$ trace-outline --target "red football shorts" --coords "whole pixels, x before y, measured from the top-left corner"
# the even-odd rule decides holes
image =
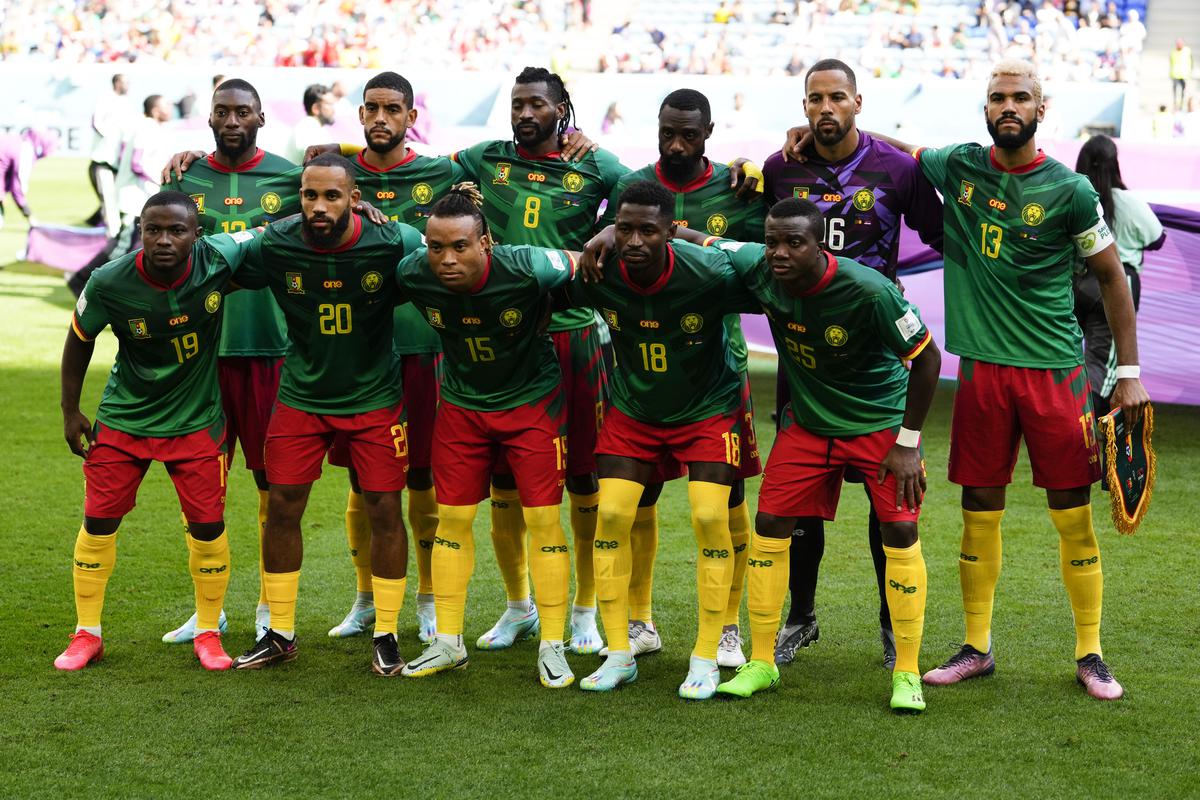
[[[597,326],[593,326],[551,334],[562,372],[570,449],[567,462],[567,474],[571,476],[586,475],[596,471],[595,452],[598,433],[609,399],[608,379]]]
[[[762,474],[761,462],[754,425],[754,414],[749,373],[743,371],[740,375],[741,383],[741,407],[738,412],[739,424],[739,437],[741,462],[736,475],[736,480],[745,480]],[[652,483],[664,483],[685,476],[687,472],[686,465],[682,463],[673,455],[668,455],[657,464]]]
[[[270,357],[218,357],[218,378],[227,427],[226,433],[231,459],[235,443],[239,440],[247,469],[260,470],[265,468],[264,453],[267,430],[279,387],[282,359]]]
[[[597,454],[620,456],[660,465],[669,457],[685,465],[692,462],[723,463],[741,468],[740,428],[741,422],[736,412],[716,415],[694,423],[672,426],[655,425],[630,418],[613,405],[605,416],[596,450]],[[670,475],[669,462],[667,467],[660,467],[659,471]]]
[[[85,516],[110,520],[123,517],[135,507],[137,491],[151,463],[157,461],[164,463],[178,495],[185,518],[192,523],[210,523],[223,521],[228,466],[224,422],[207,429],[176,437],[139,437],[97,423],[94,427],[95,441],[89,450],[83,465],[85,481]]]
[[[796,422],[789,408],[771,451],[759,495],[759,511],[777,517],[817,517],[834,520],[846,468],[854,468],[864,475],[873,507],[882,522],[917,522],[920,511],[896,510],[896,480],[890,472],[881,485],[876,478],[880,464],[895,442],[898,428],[853,437],[833,438],[810,433]]]
[[[434,438],[437,443],[432,462],[438,504],[447,505],[474,505],[489,496],[489,478],[494,467],[503,458],[514,476],[522,507],[560,505],[565,480],[569,441],[562,390],[557,388],[545,397],[519,407],[495,411],[471,410],[443,401],[439,408],[434,427]]]
[[[1100,464],[1088,381],[1084,367],[1045,369],[1005,366],[963,358],[960,362],[957,388],[954,400],[949,461],[949,481],[965,487],[1003,487],[1011,482],[1022,436],[1025,441],[1035,486],[1053,490],[1070,489],[1090,485],[1100,479]]]
[[[319,414],[298,410],[279,401],[271,418],[266,441],[266,465],[268,482],[272,484],[295,485],[311,483],[321,476],[321,461],[337,437],[344,439],[349,455],[349,463],[356,470],[360,487],[365,491],[386,492],[402,490],[405,486],[408,463],[408,444],[403,402],[395,406],[349,415]]]

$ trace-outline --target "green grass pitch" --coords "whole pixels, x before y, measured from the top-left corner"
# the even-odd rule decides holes
[[[1056,536],[1022,458],[1005,519],[1005,563],[996,601],[996,675],[956,687],[928,690],[925,715],[900,718],[886,710],[890,682],[880,663],[873,579],[865,533],[865,501],[858,487],[846,487],[837,522],[830,525],[818,601],[822,638],[786,668],[778,691],[741,702],[686,703],[675,696],[695,632],[694,551],[682,482],[664,492],[655,606],[666,649],[641,661],[639,682],[610,696],[542,689],[536,681],[534,642],[498,654],[473,651],[469,670],[422,680],[382,679],[368,673],[369,641],[326,638],[353,598],[353,575],[341,524],[347,479],[332,467],[317,485],[305,519],[306,553],[298,611],[299,660],[281,668],[251,673],[205,674],[187,646],[164,646],[158,637],[190,615],[192,592],[175,496],[163,469],[152,469],[120,534],[119,556],[105,607],[106,658],[82,673],[58,674],[51,665],[74,625],[69,556],[82,513],[81,465],[64,445],[58,403],[58,361],[73,302],[60,277],[35,266],[12,265],[0,272],[0,499],[0,777],[5,797],[147,797],[211,795],[249,797],[735,796],[876,797],[954,796],[1196,796],[1200,689],[1194,658],[1200,634],[1197,576],[1200,572],[1199,504],[1192,477],[1200,472],[1200,415],[1195,408],[1158,408],[1159,483],[1150,517],[1135,538],[1115,534],[1099,491],[1096,508],[1107,582],[1104,625],[1105,656],[1128,691],[1126,700],[1107,704],[1090,700],[1075,683],[1070,612],[1058,573]],[[956,559],[960,528],[957,490],[945,480],[951,391],[941,388],[925,435],[931,478],[921,529],[930,582],[922,667],[933,667],[962,636]],[[248,646],[256,593],[254,485],[240,463],[231,476],[227,518],[236,564],[227,601],[231,653]],[[78,222],[94,202],[80,161],[51,160],[37,166],[32,206],[47,221]],[[481,507],[466,629],[471,640],[489,626],[505,601]],[[107,332],[98,345],[82,406],[92,417],[116,346]],[[755,375],[762,451],[770,450],[771,365]],[[23,242],[24,226],[11,214],[0,238],[0,261],[9,261]],[[404,656],[418,654],[411,586],[400,627]],[[571,656],[577,676],[588,674],[596,658]]]

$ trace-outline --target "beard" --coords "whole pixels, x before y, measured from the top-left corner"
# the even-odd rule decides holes
[[[702,163],[703,151],[693,158],[685,156],[671,156],[660,154],[660,163],[663,174],[675,184],[683,184],[692,177],[698,163]]]
[[[322,249],[331,249],[337,245],[338,241],[348,228],[350,223],[351,210],[349,206],[344,213],[336,220],[327,232],[314,229],[311,225],[309,217],[302,216],[302,227],[304,235],[310,244]]]
[[[1000,133],[996,125],[989,120],[987,124],[987,129],[995,145],[1003,149],[1018,149],[1032,139],[1037,129],[1038,122],[1035,117],[1032,122],[1027,124],[1021,123],[1020,131]],[[1001,119],[1014,119],[1013,116]],[[1017,123],[1021,121],[1016,119]]]
[[[820,129],[820,123],[826,120],[818,120],[818,125],[811,128],[812,133],[816,141],[823,146],[830,147],[837,145],[845,138],[849,131],[849,127],[844,127],[835,120],[829,120],[834,123],[835,127],[832,131]]]
[[[406,131],[391,135],[386,141],[380,141],[371,137],[369,129],[364,129],[364,134],[367,147],[375,153],[386,153],[391,151],[403,143],[406,137]]]
[[[239,158],[256,147],[256,133],[242,134],[239,143],[235,145],[228,144],[220,134],[214,131],[215,147],[220,154],[228,159],[235,160]]]
[[[540,125],[535,122],[536,132],[531,133],[520,130],[516,127],[513,128],[514,139],[517,144],[528,149],[532,149],[540,145],[555,136],[557,128],[557,120],[555,122],[545,126]]]

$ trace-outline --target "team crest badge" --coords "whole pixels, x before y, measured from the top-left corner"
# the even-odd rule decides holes
[[[709,233],[716,236],[720,236],[724,234],[728,227],[728,220],[724,215],[718,213],[709,217],[706,223],[706,227]]]
[[[304,294],[303,277],[301,273],[289,272],[285,274],[285,282],[288,294]]]
[[[605,322],[611,330],[621,331],[617,313],[616,311],[609,309],[603,309],[602,314]]]
[[[1039,225],[1044,221],[1046,216],[1044,208],[1039,203],[1030,203],[1023,208],[1021,214],[1022,221],[1028,226],[1035,227]]]
[[[422,182],[415,185],[412,190],[411,195],[413,200],[418,204],[425,205],[431,202],[433,198],[433,188],[427,183]]]
[[[372,293],[378,291],[383,285],[383,277],[378,271],[371,271],[362,276],[361,285],[365,292]]]
[[[840,347],[846,344],[848,337],[846,330],[842,327],[837,325],[833,325],[826,328],[824,335],[826,342],[833,347]]]
[[[961,204],[968,206],[972,205],[972,199],[974,188],[975,188],[973,184],[964,180],[960,184],[960,189],[958,194],[957,201]]]
[[[150,338],[148,326],[144,318],[129,319],[128,322],[132,336],[136,339],[145,339]]]
[[[853,196],[852,202],[856,209],[861,212],[866,212],[872,209],[875,203],[875,196],[869,189],[859,189]]]
[[[501,324],[506,328],[513,328],[520,324],[523,316],[520,310],[516,308],[508,308],[501,312],[499,319]]]
[[[794,187],[793,192],[793,197],[800,199],[809,199],[810,190],[809,187]]]
[[[511,163],[502,162],[497,164],[495,174],[493,180],[493,185],[508,185],[511,169]]]
[[[434,308],[426,307],[427,320],[432,327],[441,328],[445,327],[441,311]]]
[[[703,323],[703,318],[700,314],[694,313],[687,313],[681,319],[681,328],[685,333],[694,334],[701,330]]]
[[[282,206],[282,202],[280,196],[274,192],[268,192],[261,197],[260,204],[264,212],[268,214],[273,214],[278,213]]]
[[[563,188],[569,192],[576,193],[582,190],[585,181],[582,175],[574,171],[570,171],[564,175],[562,182]]]
[[[198,214],[205,214],[205,194],[200,193],[190,195],[191,199],[195,202]]]
[[[221,295],[218,291],[213,291],[206,297],[204,305],[207,312],[211,314],[216,313],[220,306],[221,302]]]

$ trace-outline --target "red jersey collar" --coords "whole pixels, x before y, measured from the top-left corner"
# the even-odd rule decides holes
[[[675,193],[687,193],[700,188],[706,184],[711,178],[713,174],[713,166],[710,160],[706,157],[704,157],[706,167],[702,174],[695,179],[684,185],[678,185],[670,181],[664,174],[661,168],[661,161],[655,162],[655,173],[658,180],[665,188]]]
[[[644,287],[632,281],[629,275],[626,265],[623,260],[619,260],[619,266],[622,277],[628,286],[636,292],[643,295],[649,295],[657,293],[666,285],[673,271],[675,260],[673,248],[667,244],[667,262],[666,267],[658,279],[648,287]]]
[[[358,165],[371,172],[378,173],[385,173],[397,168],[411,163],[419,155],[413,150],[408,147],[406,156],[399,161],[384,168],[378,168],[373,166],[366,161],[364,157],[364,151],[360,151],[356,156],[356,160]]]
[[[183,273],[176,281],[169,285],[163,284],[150,275],[146,270],[143,263],[144,249],[137,253],[135,260],[136,268],[139,275],[147,284],[154,288],[161,290],[172,290],[177,288],[183,284],[190,275],[192,268],[192,258],[190,254],[188,258],[187,265]]]
[[[351,222],[352,234],[349,240],[340,246],[332,249],[324,249],[312,246],[313,252],[329,254],[345,252],[354,246],[358,241],[362,233],[362,219],[357,213],[351,212]]]
[[[258,166],[266,155],[266,151],[258,147],[255,156],[248,161],[234,168],[227,167],[219,163],[216,159],[216,152],[210,153],[207,157],[207,161],[210,167],[222,173],[239,173],[249,171]]]
[[[826,250],[825,254],[827,262],[825,271],[817,283],[808,289],[801,292],[801,296],[812,296],[819,293],[827,287],[834,277],[837,271],[837,259],[830,253]]]
[[[530,160],[551,160],[560,159],[562,153],[558,150],[542,155],[535,155],[520,145],[516,145],[516,152],[521,157]]]
[[[489,251],[487,255],[487,260],[483,274],[474,286],[469,289],[469,294],[476,294],[484,288],[490,276],[492,265],[492,255]]]
[[[1035,159],[1028,163],[1011,169],[1005,167],[998,162],[995,156],[995,146],[993,145],[989,150],[989,159],[992,166],[1002,172],[1013,174],[1024,174],[1032,171],[1041,165],[1045,161],[1047,157],[1043,150],[1039,148]]]

